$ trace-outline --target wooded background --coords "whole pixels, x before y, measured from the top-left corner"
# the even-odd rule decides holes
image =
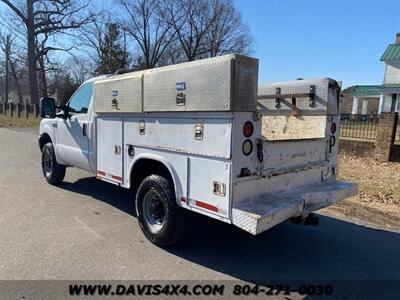
[[[79,0],[0,0],[0,100],[5,102],[38,104],[40,97],[48,95],[55,96],[60,104],[64,104],[80,84],[88,78],[98,75],[112,73],[119,69],[142,70],[181,62],[222,55],[228,53],[251,54],[253,45],[252,38],[248,27],[243,21],[240,13],[232,0],[113,0],[109,1]]]

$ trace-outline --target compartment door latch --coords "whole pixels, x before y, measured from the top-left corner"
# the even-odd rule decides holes
[[[117,155],[121,155],[121,146],[119,145],[115,145],[114,148],[114,153]]]
[[[194,136],[196,140],[203,140],[204,134],[204,125],[202,124],[196,124],[194,130]]]
[[[179,92],[178,94],[177,92],[176,101],[176,105],[179,106],[184,106],[186,103],[186,96],[183,92]]]

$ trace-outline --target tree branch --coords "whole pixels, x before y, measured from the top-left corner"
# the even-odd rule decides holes
[[[0,0],[2,2],[15,12],[21,19],[25,24],[26,26],[27,24],[27,19],[25,15],[23,14],[21,10],[20,10],[13,4],[8,0]]]

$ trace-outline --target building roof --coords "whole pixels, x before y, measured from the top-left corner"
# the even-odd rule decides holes
[[[400,44],[390,44],[388,46],[380,59],[381,61],[396,60],[400,60]]]
[[[400,88],[400,83],[386,83],[388,84],[384,84],[380,87],[383,88]]]
[[[363,85],[361,86],[355,86],[353,93],[353,96],[379,96],[380,94],[380,90],[381,86],[379,85]]]

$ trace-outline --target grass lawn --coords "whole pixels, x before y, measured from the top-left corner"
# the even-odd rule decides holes
[[[10,127],[15,128],[20,127],[18,128],[35,127],[39,127],[40,119],[41,118],[35,118],[31,116],[28,118],[22,117],[20,118],[16,117],[12,117],[1,115],[0,116],[0,127]]]
[[[321,210],[324,213],[344,218],[349,218],[362,221],[381,228],[400,230],[400,163],[382,163],[372,159],[351,157],[352,156],[339,156],[339,176],[340,180],[354,182],[358,184],[359,191],[357,196],[345,200],[328,208]]]

